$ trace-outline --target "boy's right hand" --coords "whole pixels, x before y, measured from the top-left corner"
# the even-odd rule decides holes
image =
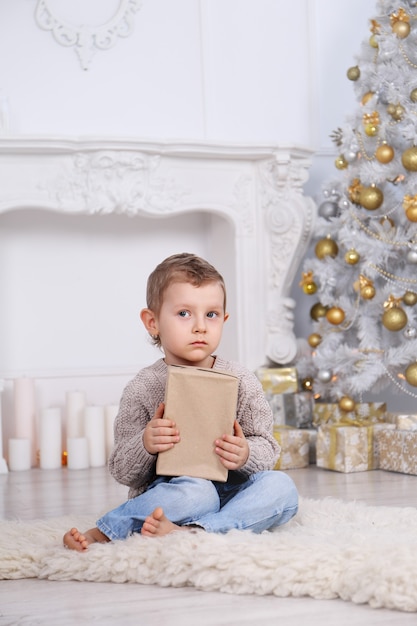
[[[154,415],[145,428],[143,434],[143,440],[144,446],[148,453],[155,454],[165,451],[173,447],[180,439],[180,435],[175,423],[169,419],[164,419],[164,403],[160,403]]]

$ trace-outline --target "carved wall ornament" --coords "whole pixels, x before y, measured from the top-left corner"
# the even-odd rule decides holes
[[[35,19],[37,24],[41,29],[51,31],[56,41],[61,45],[68,47],[74,47],[83,70],[88,70],[93,57],[97,51],[110,49],[116,44],[119,37],[127,37],[132,33],[134,24],[134,14],[141,8],[141,0],[120,0],[119,5],[114,15],[106,23],[98,25],[73,24],[63,19],[55,13],[51,5],[51,0],[38,0],[35,12]]]
[[[169,213],[179,206],[187,194],[187,190],[180,188],[173,179],[157,175],[162,156],[158,155],[153,156],[137,152],[109,151],[100,151],[91,154],[80,152],[74,155],[71,170],[47,184],[48,194],[56,201],[59,207],[74,206],[86,214],[104,214],[117,213],[132,216],[140,214],[162,214]]]

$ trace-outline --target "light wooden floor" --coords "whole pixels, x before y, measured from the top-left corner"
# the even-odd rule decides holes
[[[285,626],[353,626],[390,625],[409,626],[417,624],[417,615],[385,610],[377,610],[337,600],[325,601],[309,599],[243,596],[198,591],[192,588],[164,588],[131,584],[62,582],[33,580],[0,581],[0,626],[63,626],[96,623],[102,626],[128,625],[153,626],[233,626],[249,624],[257,626],[285,624]],[[0,514],[3,519],[30,519],[83,514],[97,515],[118,504],[126,498],[126,489],[112,481],[105,468],[87,470],[33,470],[0,475]],[[301,496],[316,498],[331,496],[342,499],[362,501],[372,505],[417,506],[417,477],[380,471],[343,474],[319,469],[313,466],[288,472],[296,482]]]

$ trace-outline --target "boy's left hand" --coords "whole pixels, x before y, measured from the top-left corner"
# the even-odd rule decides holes
[[[240,425],[235,419],[234,426],[234,435],[225,434],[219,439],[215,440],[215,452],[220,458],[221,463],[229,470],[239,470],[246,462],[249,455],[249,447]]]

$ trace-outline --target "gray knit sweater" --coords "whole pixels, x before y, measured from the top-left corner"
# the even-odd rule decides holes
[[[147,452],[143,443],[143,433],[147,424],[164,398],[167,375],[167,366],[162,358],[152,365],[143,369],[127,384],[122,395],[119,411],[115,421],[115,445],[109,460],[109,471],[119,483],[129,486],[129,498],[135,497],[144,491],[155,478],[156,456]],[[273,469],[281,450],[272,433],[272,412],[266,400],[260,383],[254,374],[244,367],[240,365],[217,356],[213,368],[220,371],[228,371],[239,377],[239,385],[237,409],[237,419],[248,442],[250,451],[246,464],[239,470],[245,477],[259,471]]]

